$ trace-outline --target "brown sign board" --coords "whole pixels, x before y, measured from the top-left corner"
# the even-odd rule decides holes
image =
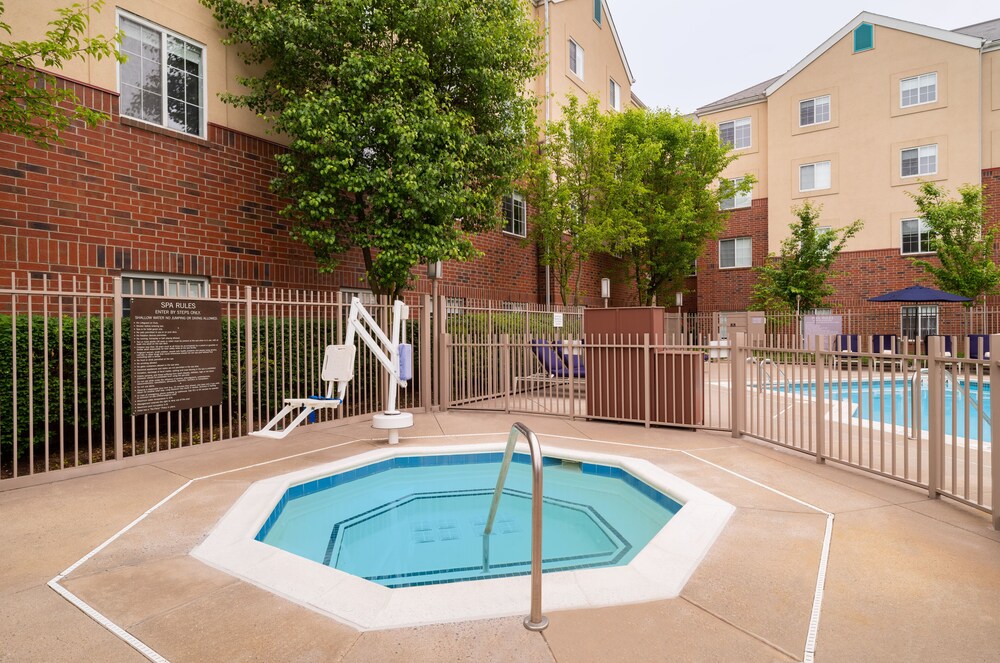
[[[131,306],[132,413],[138,415],[217,405],[222,402],[221,303],[212,301],[158,297],[154,299],[133,298]]]

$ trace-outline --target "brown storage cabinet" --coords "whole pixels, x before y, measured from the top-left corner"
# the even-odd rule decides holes
[[[646,364],[643,347],[644,335],[649,334],[650,407],[649,414],[651,423],[693,425],[703,424],[704,355],[699,351],[667,350],[662,347],[664,336],[664,309],[657,307],[630,307],[626,308],[585,309],[584,315],[587,398],[587,412],[590,417],[642,422],[646,420]]]

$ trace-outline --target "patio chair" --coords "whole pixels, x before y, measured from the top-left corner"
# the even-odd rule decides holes
[[[859,355],[860,337],[856,334],[839,334],[836,338],[834,351],[838,353],[838,359],[841,366],[848,365],[857,364],[859,360]]]
[[[567,363],[567,358],[562,353],[562,347],[543,339],[535,339],[530,342],[532,352],[541,366],[541,370],[528,376],[521,376],[515,377],[515,391],[521,381],[540,383],[552,385],[569,384],[570,378],[579,379],[585,378],[585,374],[582,355],[570,355],[570,363]]]
[[[284,407],[260,430],[251,432],[250,435],[278,439],[282,439],[307,418],[314,422],[316,412],[320,410],[338,408],[342,402],[341,398],[334,397],[335,389],[340,383],[345,383],[353,379],[356,347],[352,345],[330,345],[326,347],[321,372],[321,379],[327,383],[326,396],[315,395],[304,398],[290,398],[284,400]],[[297,409],[301,409],[285,427],[279,430],[277,426]]]
[[[566,365],[568,370],[568,374],[577,379],[582,379],[586,377],[583,355],[572,351],[574,345],[564,346],[559,348],[560,357]],[[582,349],[582,341],[570,343],[577,343],[576,347]]]
[[[871,337],[871,350],[874,355],[896,355],[902,352],[902,345],[898,336],[894,334],[876,334]],[[875,358],[872,365],[877,368],[886,363],[899,367],[902,361],[895,357]]]
[[[990,339],[988,334],[970,334],[967,335],[969,346],[968,358],[978,360],[986,360],[990,359]]]

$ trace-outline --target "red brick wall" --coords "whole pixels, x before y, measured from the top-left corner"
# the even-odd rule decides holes
[[[209,125],[207,140],[188,138],[170,131],[146,126],[119,116],[117,94],[72,83],[85,104],[111,114],[111,119],[95,128],[75,127],[63,135],[65,143],[45,150],[14,136],[0,135],[0,273],[17,272],[117,275],[126,270],[209,276],[212,282],[302,288],[363,287],[364,267],[359,250],[346,254],[335,273],[321,275],[309,250],[289,237],[289,223],[277,213],[283,204],[267,188],[275,172],[274,158],[282,146],[215,125]],[[539,302],[536,247],[498,231],[478,236],[475,241],[485,256],[469,264],[447,263],[444,284],[480,289],[484,297]],[[421,268],[417,290],[426,291],[430,288]]]
[[[735,311],[748,309],[752,285],[756,278],[752,268],[719,269],[719,242],[709,242],[698,262],[697,292],[696,296],[698,311]],[[762,265],[768,252],[768,234],[767,229],[768,199],[752,199],[751,207],[732,211],[720,239],[752,237],[752,266]]]

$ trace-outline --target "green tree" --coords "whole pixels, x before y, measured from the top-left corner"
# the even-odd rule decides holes
[[[243,61],[262,74],[239,79],[250,90],[245,95],[226,95],[226,101],[250,109],[272,122],[273,130],[290,138],[290,149],[278,157],[280,174],[273,182],[274,190],[291,201],[282,212],[294,220],[293,234],[313,250],[323,270],[331,270],[343,254],[356,246],[361,250],[370,287],[379,295],[397,296],[412,282],[412,267],[422,262],[469,259],[477,255],[468,234],[496,227],[501,221],[499,200],[526,169],[534,128],[535,100],[525,92],[525,83],[539,71],[539,33],[520,0],[326,0],[277,0],[249,3],[242,0],[202,0],[230,36],[224,42],[243,46]]]
[[[61,69],[67,61],[92,57],[98,60],[109,57],[124,61],[117,48],[121,37],[87,36],[91,12],[98,12],[103,6],[103,0],[96,0],[87,6],[79,3],[57,10],[59,17],[49,22],[45,38],[37,41],[24,40],[0,42],[0,132],[19,135],[41,146],[47,146],[52,142],[62,142],[59,135],[75,121],[81,121],[91,127],[108,118],[106,114],[84,106],[70,87],[62,85],[55,76],[42,70]],[[11,26],[0,20],[0,31],[12,35]],[[0,17],[5,12],[4,3],[0,0]]]
[[[583,262],[601,245],[598,229],[598,219],[603,213],[612,171],[612,149],[606,118],[599,110],[599,100],[591,96],[584,105],[574,96],[570,96],[560,120],[549,122],[546,129],[546,139],[533,160],[529,179],[528,200],[535,211],[532,227],[532,238],[541,251],[540,263],[552,268],[563,304],[578,303],[580,274]]]
[[[972,301],[966,305],[972,307],[976,301],[996,292],[1000,286],[1000,269],[993,258],[998,231],[997,226],[985,227],[984,218],[983,191],[980,186],[966,185],[958,188],[958,200],[948,198],[945,191],[933,183],[923,183],[916,194],[911,193],[920,214],[928,226],[932,246],[936,252],[939,264],[917,258],[913,263],[933,276],[939,289],[969,297]]]
[[[754,179],[746,176],[737,187],[729,179],[716,182],[722,170],[736,158],[719,140],[716,129],[670,112],[631,109],[611,116],[611,140],[623,156],[616,167],[615,178],[605,214],[604,238],[609,252],[624,256],[641,305],[650,305],[654,298],[682,288],[684,279],[707,242],[716,238],[723,227],[728,214],[720,210],[720,201],[751,189]]]
[[[792,233],[781,243],[780,255],[770,254],[766,263],[755,268],[757,279],[752,292],[752,304],[766,310],[813,310],[822,306],[824,299],[835,291],[826,281],[832,274],[830,270],[848,239],[856,235],[863,227],[862,220],[856,220],[848,226],[832,230],[820,230],[817,223],[822,208],[807,201],[792,210],[799,220],[788,225]]]

